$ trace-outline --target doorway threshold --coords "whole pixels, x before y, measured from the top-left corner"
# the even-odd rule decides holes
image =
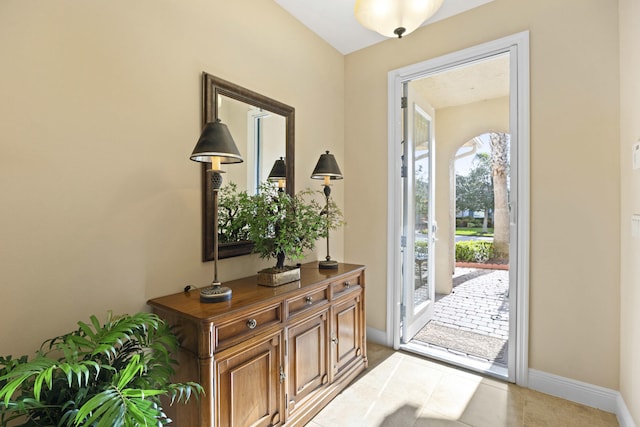
[[[464,355],[453,353],[442,348],[434,347],[418,341],[413,340],[405,344],[400,344],[400,349],[405,351],[423,356],[461,368],[499,379],[504,381],[508,381],[508,370],[506,366],[492,362],[477,359]]]

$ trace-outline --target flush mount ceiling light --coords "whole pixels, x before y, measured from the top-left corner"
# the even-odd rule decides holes
[[[356,0],[354,11],[356,19],[366,28],[377,32],[387,37],[392,37],[396,36],[399,38],[412,32],[416,29],[437,12],[444,0]]]

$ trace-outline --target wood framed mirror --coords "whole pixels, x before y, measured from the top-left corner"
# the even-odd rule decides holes
[[[223,174],[223,187],[231,182],[235,183],[238,190],[255,191],[261,182],[265,181],[274,162],[281,157],[285,157],[286,167],[286,192],[294,195],[295,112],[294,108],[269,97],[203,72],[203,89],[202,128],[208,123],[219,119],[227,125],[244,159],[242,164],[227,165],[227,173]],[[203,261],[213,261],[213,195],[210,177],[210,163],[202,163],[202,193],[203,219],[202,234],[203,250],[202,255]],[[253,244],[249,241],[218,243],[218,259],[250,254]]]

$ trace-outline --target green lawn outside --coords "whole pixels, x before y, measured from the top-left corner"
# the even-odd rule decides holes
[[[488,228],[486,233],[483,233],[481,227],[477,228],[456,228],[456,235],[467,236],[493,237],[493,228]]]

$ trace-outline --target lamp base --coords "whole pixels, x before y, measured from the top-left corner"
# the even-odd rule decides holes
[[[230,288],[221,286],[221,283],[215,281],[211,286],[204,288],[200,291],[200,301],[204,303],[213,303],[227,301],[231,300],[232,295],[232,291]]]
[[[337,269],[338,267],[338,262],[334,260],[326,260],[324,261],[319,261],[319,269]]]

